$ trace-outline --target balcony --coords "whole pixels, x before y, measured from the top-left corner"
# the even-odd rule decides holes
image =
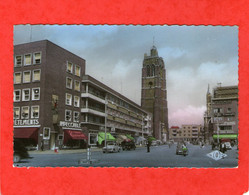
[[[101,98],[100,99],[100,95],[99,97],[94,95],[90,93],[81,93],[81,98],[89,98],[97,101],[101,103],[105,104],[105,100]]]
[[[98,108],[89,107],[91,108],[87,107],[89,108],[81,108],[81,112],[84,113],[89,113],[100,116],[105,117],[106,114],[101,110],[96,109]]]
[[[235,112],[226,112],[228,113],[224,113],[224,116],[235,116]]]
[[[121,112],[126,113],[124,114],[129,114],[129,111],[122,107],[118,106],[118,110]]]
[[[223,113],[214,113],[214,117],[219,117],[223,116]]]

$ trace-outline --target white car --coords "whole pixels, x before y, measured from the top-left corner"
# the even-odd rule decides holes
[[[103,147],[103,153],[105,153],[108,152],[106,153],[111,152],[120,152],[121,151],[121,147],[116,143],[108,142],[110,143],[107,143],[106,147]]]

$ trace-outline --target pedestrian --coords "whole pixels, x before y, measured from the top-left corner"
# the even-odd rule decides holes
[[[225,142],[224,144],[223,153],[225,153],[227,151]]]
[[[222,144],[220,142],[219,147],[221,152],[223,152]]]
[[[147,141],[147,153],[151,152],[150,151],[150,145],[151,145],[150,141]]]
[[[44,144],[42,139],[41,144],[41,149],[43,152],[44,148]]]

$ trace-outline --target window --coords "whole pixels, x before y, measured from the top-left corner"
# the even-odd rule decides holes
[[[155,76],[155,66],[154,63],[151,67],[151,76]]]
[[[222,113],[222,108],[214,108],[214,113]]]
[[[77,65],[75,65],[75,75],[80,77],[81,67]]]
[[[25,55],[24,56],[24,65],[31,65],[31,54],[27,54]]]
[[[227,108],[227,112],[230,113],[231,113],[232,109],[233,108]]]
[[[78,96],[74,96],[74,106],[76,107],[80,107],[80,98]]]
[[[30,99],[30,89],[23,89],[22,92],[22,101],[29,101]]]
[[[71,78],[67,77],[66,80],[66,87],[70,89],[72,89],[72,84],[73,80]]]
[[[28,119],[29,117],[29,107],[28,106],[24,106],[23,108],[22,106],[22,113],[21,118],[24,119]]]
[[[22,56],[18,55],[20,56],[15,56],[15,67],[19,67],[22,66]]]
[[[43,130],[43,139],[50,139],[50,128],[48,127],[44,127]]]
[[[220,130],[232,130],[232,126],[219,126]]]
[[[70,110],[66,110],[65,113],[65,121],[71,121],[71,119],[72,111]]]
[[[73,64],[71,62],[67,62],[67,72],[72,73],[73,73]]]
[[[32,91],[32,100],[40,100],[40,88],[33,88]]]
[[[79,122],[79,115],[80,117],[79,112],[74,112],[74,120],[73,118],[74,122]]]
[[[151,75],[150,70],[151,72],[150,67],[150,65],[147,65],[146,69],[147,71],[147,77],[149,77]]]
[[[31,109],[31,118],[39,118],[39,106],[32,106]]]
[[[72,105],[72,95],[67,93],[66,94],[66,105]]]
[[[41,74],[40,76],[41,71],[39,70],[33,70],[33,82],[40,81],[40,80]]]
[[[31,72],[30,71],[26,71],[24,72],[23,73],[23,83],[30,83],[31,81]]]
[[[75,80],[74,84],[74,88],[76,91],[80,91],[80,82]]]
[[[21,79],[22,73],[21,72],[18,72],[14,73],[14,84],[20,84],[21,83]]]
[[[37,52],[33,54],[33,64],[40,64],[41,62],[41,52]]]
[[[14,90],[14,102],[20,101],[21,99],[21,90]]]
[[[14,119],[19,119],[20,117],[20,108],[18,107],[14,107],[14,111],[13,116],[14,114]]]

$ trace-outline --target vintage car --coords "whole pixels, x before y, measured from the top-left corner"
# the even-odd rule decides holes
[[[121,150],[121,148],[117,143],[113,142],[108,142],[106,145],[106,147],[103,147],[103,153],[114,152],[120,152]]]
[[[232,143],[228,142],[223,143],[225,144],[227,150],[231,150],[232,148],[231,144]]]
[[[29,155],[27,150],[22,142],[18,140],[14,140],[14,153],[13,162],[16,163],[20,162],[21,159],[29,158]]]
[[[180,154],[185,156],[188,155],[188,150],[187,146],[183,143],[178,143],[176,149],[176,155],[179,155]]]

